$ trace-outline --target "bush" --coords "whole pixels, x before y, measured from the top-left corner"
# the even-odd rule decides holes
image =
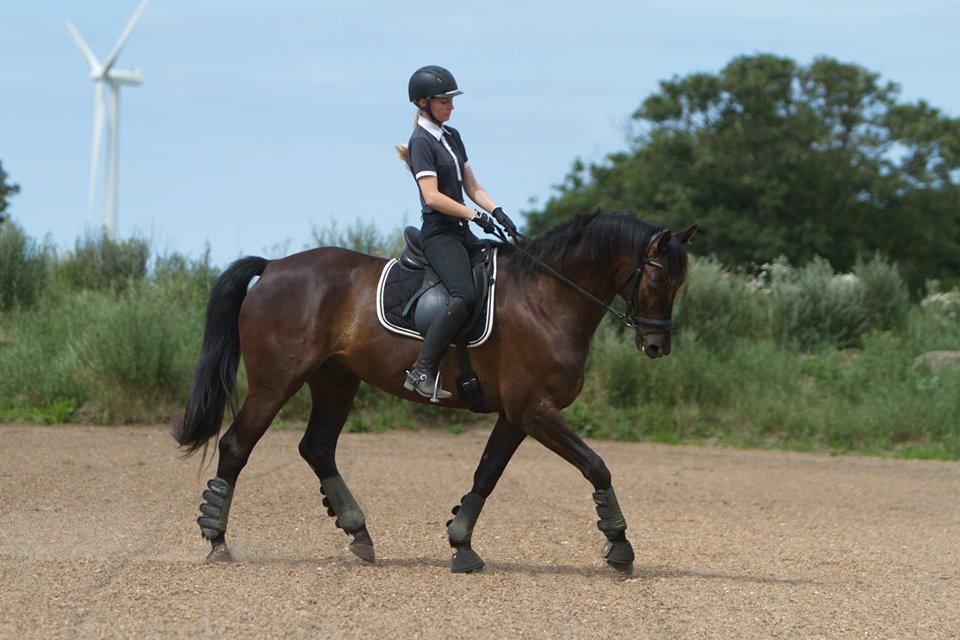
[[[183,305],[177,289],[148,281],[129,288],[119,296],[107,292],[81,291],[56,301],[48,299],[36,309],[10,317],[12,346],[6,347],[0,360],[0,409],[23,407],[85,406],[84,417],[98,421],[164,418],[171,408],[179,407],[187,396],[203,329],[203,306]]]
[[[179,404],[187,396],[203,331],[202,306],[184,307],[177,288],[165,287],[153,281],[130,286],[118,299],[110,300],[95,292],[80,294],[76,311],[78,324],[84,328],[75,345],[78,363],[78,374],[84,378],[97,413],[107,420],[150,416],[157,408]]]
[[[46,243],[40,243],[27,236],[21,226],[9,221],[0,225],[0,311],[8,311],[16,307],[29,307],[35,304],[45,289],[48,281],[48,260],[53,249]]]
[[[634,351],[631,342],[606,325],[598,332],[590,355],[583,393],[563,414],[585,436],[667,442],[710,441],[743,446],[842,451],[893,452],[912,457],[960,458],[960,376],[955,372],[935,374],[913,370],[911,365],[922,344],[934,340],[939,348],[960,349],[960,330],[947,340],[931,325],[917,325],[907,333],[873,332],[864,336],[862,350],[824,348],[802,354],[766,338],[735,340],[724,354],[703,348],[689,333],[678,337],[671,356],[653,361]],[[910,314],[909,325],[914,325],[919,314]]]
[[[146,275],[150,251],[148,243],[143,239],[114,240],[104,232],[97,236],[87,236],[77,241],[73,252],[59,262],[58,274],[68,286],[74,289],[103,290],[123,290],[131,282],[142,280]]]
[[[311,235],[314,246],[338,246],[363,253],[384,257],[391,257],[398,256],[404,247],[404,242],[401,228],[384,235],[373,223],[368,223],[358,219],[344,229],[340,228],[336,220],[330,221],[323,227],[311,222]]]
[[[685,332],[695,332],[700,345],[710,348],[720,348],[729,345],[735,338],[760,336],[764,331],[765,319],[764,302],[754,288],[750,289],[746,282],[727,271],[715,260],[692,257],[690,263],[688,277],[679,297],[677,308],[678,330]]]
[[[908,288],[896,265],[878,254],[868,261],[861,258],[856,261],[853,271],[863,288],[863,298],[867,315],[866,323],[868,328],[884,330],[900,330],[904,328],[911,304]]]
[[[766,266],[751,283],[711,261],[693,258],[688,284],[678,300],[679,330],[670,357],[652,360],[636,350],[632,334],[611,319],[602,323],[592,342],[582,394],[564,414],[583,435],[664,442],[707,441],[733,445],[893,453],[915,457],[960,458],[960,373],[914,370],[915,356],[932,349],[960,349],[960,291],[939,292],[933,284],[920,305],[910,305],[896,267],[879,258],[857,262],[854,274],[838,275],[821,259],[797,270],[782,260]],[[156,258],[145,276],[135,269],[100,290],[48,289],[28,306],[21,301],[0,316],[4,333],[12,342],[0,348],[0,420],[24,420],[32,422],[156,420],[183,408],[199,351],[206,300],[217,273],[206,255],[196,260],[172,254]],[[366,431],[443,424],[448,415],[426,405],[413,404],[362,384],[345,430]],[[279,421],[302,427],[312,410],[309,391],[303,388],[282,410]],[[4,237],[18,266],[31,247],[53,265],[54,253],[29,241],[19,230],[19,245]],[[363,235],[339,238],[362,249]],[[246,385],[241,364],[239,383],[241,397]]]
[[[32,309],[6,314],[3,319],[11,344],[0,349],[0,407],[7,408],[19,406],[42,407],[68,400],[77,405],[82,404],[87,396],[84,386],[75,376],[76,367],[75,352],[70,348],[82,328],[76,323],[75,308],[70,302],[51,304],[50,298],[44,298]]]
[[[955,323],[960,322],[960,289],[956,289],[944,292],[939,292],[939,283],[935,282],[928,283],[928,293],[921,301],[920,305],[924,312],[932,316],[946,321]]]
[[[870,314],[866,305],[866,291],[858,277],[852,274],[835,274],[829,262],[816,256],[809,264],[797,269],[790,268],[783,260],[770,273],[770,298],[773,336],[781,344],[807,350],[828,346],[842,348],[860,345],[860,338],[869,326]]]
[[[165,292],[176,297],[183,306],[205,308],[213,285],[219,275],[219,271],[210,262],[209,246],[199,259],[193,259],[178,253],[174,253],[157,257],[154,262],[153,279]]]

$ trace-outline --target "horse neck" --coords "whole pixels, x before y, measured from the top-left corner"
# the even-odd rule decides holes
[[[556,306],[560,320],[569,328],[570,332],[588,341],[593,335],[606,312],[602,306],[544,270],[540,275],[549,305]],[[569,252],[563,259],[551,261],[546,264],[608,306],[617,294],[615,281],[616,265],[620,264],[619,256],[609,261],[591,260],[572,256],[573,252]]]

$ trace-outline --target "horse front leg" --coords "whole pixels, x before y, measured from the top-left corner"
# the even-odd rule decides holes
[[[597,527],[608,539],[602,550],[602,556],[612,568],[625,573],[631,573],[635,556],[631,545],[624,534],[627,526],[612,485],[610,472],[601,458],[580,438],[555,407],[547,403],[543,403],[530,413],[524,423],[527,433],[576,467],[594,487],[593,499],[598,517]]]
[[[471,546],[473,530],[486,499],[492,492],[509,461],[526,435],[522,430],[512,425],[501,415],[493,429],[474,475],[474,480],[471,492],[461,498],[461,503],[452,509],[454,518],[447,522],[449,543],[455,551],[451,563],[451,570],[455,573],[464,573],[478,570],[484,566],[484,562]]]

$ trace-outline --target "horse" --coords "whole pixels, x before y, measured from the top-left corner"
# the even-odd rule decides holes
[[[353,537],[349,549],[365,562],[375,563],[374,546],[361,508],[336,468],[336,446],[361,381],[411,402],[429,401],[403,388],[404,370],[418,356],[417,340],[387,332],[378,322],[374,298],[385,259],[335,247],[319,247],[273,261],[251,256],[238,259],[219,276],[209,295],[202,346],[185,411],[171,432],[187,456],[203,447],[205,457],[210,439],[219,434],[227,403],[234,409],[232,423],[220,439],[217,475],[208,482],[198,522],[211,547],[208,560],[231,560],[225,534],[234,487],[252,451],[282,406],[305,384],[309,386],[313,405],[298,451],[319,478],[322,502],[338,528]],[[627,526],[612,485],[611,471],[560,414],[581,392],[591,338],[617,295],[626,301],[627,314],[618,313],[635,331],[635,346],[653,360],[671,352],[672,308],[687,271],[686,247],[697,225],[675,233],[626,213],[579,215],[517,245],[499,241],[494,327],[488,340],[472,351],[472,365],[483,386],[486,407],[498,416],[474,475],[472,487],[455,508],[447,530],[453,572],[471,572],[485,565],[470,543],[482,508],[518,446],[528,435],[576,467],[592,485],[598,527],[606,538],[601,557],[617,571],[631,572],[635,553],[625,534]],[[242,353],[249,389],[238,411],[234,399],[238,364]],[[442,375],[448,382],[461,374],[456,357],[447,358]],[[462,409],[468,406],[456,396],[442,405]]]

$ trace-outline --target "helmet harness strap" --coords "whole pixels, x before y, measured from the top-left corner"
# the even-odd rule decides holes
[[[442,122],[433,115],[432,108],[432,102],[433,98],[426,98],[423,106],[418,105],[418,111],[423,114],[427,116],[432,122],[438,126],[442,126]]]

